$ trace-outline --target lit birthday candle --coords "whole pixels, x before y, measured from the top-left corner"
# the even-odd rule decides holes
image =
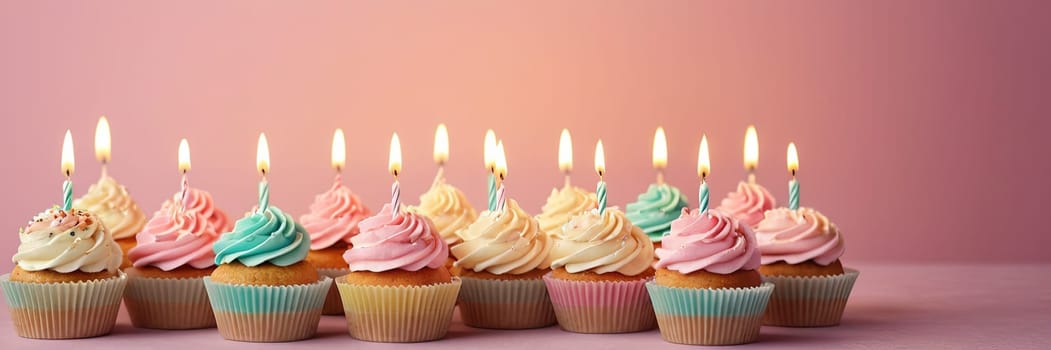
[[[700,177],[699,200],[699,204],[698,209],[703,212],[707,210],[709,205],[709,187],[706,178],[710,173],[710,158],[707,137],[703,134],[698,154],[698,176]]]
[[[392,198],[391,200],[392,216],[396,216],[400,211],[400,189],[399,176],[402,166],[402,158],[400,142],[398,135],[395,132],[391,137],[388,167],[389,171],[394,177],[394,181],[392,185]]]
[[[655,133],[652,151],[652,162],[653,166],[657,171],[657,178],[656,183],[659,185],[664,185],[664,169],[666,168],[668,155],[666,134],[662,127],[658,127]]]
[[[190,152],[187,139],[181,139],[178,148],[178,168],[181,174],[181,187],[179,199],[182,210],[186,210],[186,201],[189,188],[188,179],[188,172],[191,166],[190,161]]]
[[[74,171],[75,163],[73,148],[73,142],[70,130],[67,129],[64,137],[61,154],[61,170],[65,178],[63,185],[63,210],[70,210],[72,207],[72,197],[73,187],[71,177]]]
[[[96,158],[101,164],[101,173],[103,178],[107,176],[107,166],[111,156],[111,135],[108,120],[105,116],[99,118],[96,126],[94,142]]]
[[[796,147],[794,142],[789,144],[787,151],[787,162],[788,170],[792,178],[789,183],[789,209],[794,210],[799,209],[800,193],[799,183],[795,177],[799,167],[799,161]]]
[[[495,134],[492,129],[488,129],[485,135],[483,152],[484,150],[484,162],[486,167],[489,171],[488,184],[488,204],[487,208],[490,212],[496,209],[496,188],[495,165],[495,155],[497,142],[496,139]]]
[[[449,137],[447,128],[445,124],[439,124],[435,132],[433,154],[434,160],[438,168],[432,187],[433,187],[445,182],[444,173],[444,166],[449,158]]]
[[[111,135],[110,124],[107,118],[104,116],[99,118],[95,131],[94,147],[96,158],[100,164],[100,176],[97,182],[89,187],[85,194],[72,202],[74,207],[94,213],[103,223],[107,230],[126,252],[136,244],[135,234],[141,232],[147,221],[147,217],[140,209],[124,186],[108,173],[108,166],[112,159]],[[125,259],[125,267],[130,264],[130,260]]]
[[[504,181],[506,177],[508,165],[503,143],[501,141],[497,144],[495,156],[495,172],[499,181],[499,187],[497,193],[497,211],[503,212],[506,207],[507,196]]]
[[[598,202],[598,209],[600,214],[605,211],[607,203],[607,187],[604,180],[605,168],[605,156],[602,141],[600,140],[596,143],[595,154],[595,169],[599,177],[596,193]]]
[[[756,180],[755,172],[757,168],[759,157],[759,148],[757,131],[754,125],[747,128],[746,133],[744,147],[744,166],[747,172],[747,176],[748,182],[754,184]]]
[[[270,170],[269,157],[270,159],[267,140],[265,134],[261,132],[257,144],[257,168],[261,175],[261,180],[259,184],[259,192],[258,211],[261,213],[266,211],[269,206],[269,186],[267,176]]]
[[[562,226],[568,222],[573,216],[597,207],[597,196],[588,190],[572,185],[570,175],[573,168],[573,148],[571,135],[568,129],[563,129],[560,134],[558,148],[558,166],[564,177],[564,185],[560,188],[553,188],[541,209],[541,213],[536,217],[542,231],[552,235],[562,233]]]
[[[334,131],[331,149],[331,165],[339,177],[341,177],[342,171],[346,163],[346,145],[344,131],[340,128],[338,128]]]
[[[766,211],[772,209],[776,206],[776,201],[767,189],[756,182],[756,173],[759,157],[759,144],[755,126],[749,126],[746,132],[744,146],[744,166],[747,175],[746,180],[739,183],[735,192],[731,192],[721,202],[718,209],[733,216],[741,222],[754,228],[763,218]]]
[[[679,189],[667,183],[664,175],[664,171],[668,163],[667,137],[663,128],[658,127],[654,135],[652,150],[652,164],[657,173],[656,182],[648,186],[645,192],[638,195],[635,202],[626,204],[626,216],[634,224],[643,229],[653,242],[660,242],[663,236],[669,232],[672,221],[678,218],[682,208],[689,206],[687,199]]]
[[[563,129],[560,135],[558,150],[558,164],[560,171],[564,174],[565,182],[564,188],[568,188],[571,187],[570,173],[571,173],[573,165],[572,150],[572,142],[569,130],[567,129]]]

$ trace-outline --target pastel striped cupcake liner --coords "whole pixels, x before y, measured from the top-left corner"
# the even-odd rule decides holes
[[[671,343],[695,345],[730,345],[754,342],[758,337],[763,315],[771,295],[775,289],[772,283],[767,282],[758,287],[723,289],[697,289],[668,287],[651,282],[646,285],[652,300],[654,309],[662,338]]]
[[[574,281],[555,278],[549,273],[543,278],[547,287],[558,323],[564,330],[577,333],[626,333],[643,331],[655,328],[657,324],[652,305],[645,286],[650,279],[641,279],[637,281],[598,282],[588,281]]]
[[[344,308],[336,284],[333,283],[328,292],[324,304],[322,314],[325,315],[344,315]],[[350,272],[349,268],[339,269],[319,268],[317,270],[320,275],[329,277],[334,281],[339,277],[346,275]]]
[[[545,283],[541,278],[522,280],[497,280],[462,277],[462,284],[458,300],[462,319],[465,324],[472,327],[495,329],[524,329],[546,327],[556,323],[556,318]]]
[[[348,284],[345,277],[339,277],[336,283],[344,305],[349,335],[356,339],[374,342],[391,342],[398,343],[431,341],[443,338],[448,331],[458,294],[461,288],[461,279],[454,276],[451,282],[421,286],[376,286]]]
[[[106,279],[76,282],[48,283],[31,283],[11,281],[9,273],[0,277],[0,282],[12,319],[16,334],[20,337],[42,339],[65,339],[94,337],[109,334],[112,330],[120,307],[120,303],[127,281],[127,276],[121,271],[118,276]]]
[[[323,276],[317,283],[302,285],[274,286],[235,285],[213,282],[210,277],[205,277],[204,281],[220,335],[229,340],[251,342],[283,342],[300,340],[310,338],[316,333],[325,299],[332,282],[330,278]]]
[[[190,329],[211,328],[217,326],[202,277],[186,278],[153,278],[133,276],[129,277],[128,284],[123,297],[133,326],[141,328],[162,329]]]
[[[846,269],[844,274],[833,276],[792,277],[778,276],[763,276],[766,280],[776,285],[763,321],[765,325],[794,327],[822,327],[838,325],[841,321],[843,312],[854,284],[859,274],[858,270]]]

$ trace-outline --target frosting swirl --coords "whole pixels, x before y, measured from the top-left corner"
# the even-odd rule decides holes
[[[20,244],[12,260],[21,268],[28,271],[52,270],[61,273],[80,271],[91,273],[103,271],[115,272],[122,262],[122,252],[99,218],[86,211],[76,209],[64,210],[54,207],[39,214],[25,227],[20,230]]]
[[[131,238],[142,229],[146,221],[145,215],[129,195],[125,187],[121,185],[112,177],[107,175],[101,177],[98,182],[90,186],[86,194],[75,201],[73,207],[80,208],[92,213],[100,219],[115,239]]]
[[[664,268],[686,274],[701,270],[719,274],[727,274],[742,270],[756,270],[760,265],[760,256],[754,232],[746,225],[740,225],[736,219],[722,212],[710,210],[706,212],[684,208],[680,217],[672,222],[670,234],[664,237],[661,248],[655,249],[658,260],[654,267]]]
[[[642,273],[648,269],[654,260],[654,251],[652,242],[641,229],[636,226],[620,211],[615,208],[607,208],[601,215],[596,208],[573,217],[563,228],[561,232],[553,235],[554,243],[550,256],[552,268],[564,267],[567,272],[574,273],[588,271],[600,274],[614,272],[629,276],[634,276]]]
[[[523,211],[516,201],[508,198],[505,211],[490,212],[486,210],[474,223],[456,234],[464,241],[452,247],[451,252],[458,260],[453,264],[478,272],[487,271],[496,275],[507,274],[517,275],[537,269],[548,269],[547,258],[552,246],[550,237],[540,229],[537,220]]]
[[[561,189],[552,189],[552,190],[541,210],[541,214],[537,216],[541,230],[549,235],[561,231],[561,227],[566,223],[574,216],[597,206],[597,199],[595,193],[588,192],[582,188],[573,186],[565,186]]]
[[[801,207],[796,210],[785,208],[778,208],[766,212],[765,218],[761,221],[756,229],[757,238],[762,256],[762,263],[767,264],[779,261],[784,261],[789,264],[797,264],[811,259],[817,264],[827,266],[841,257],[845,250],[845,246],[837,226],[829,221],[827,217],[812,208]]]
[[[729,193],[726,198],[722,200],[718,209],[722,211],[730,214],[743,223],[754,228],[762,220],[765,211],[772,209],[776,206],[776,202],[774,198],[767,189],[760,185],[743,181],[738,184],[736,192]]]
[[[358,196],[352,193],[348,187],[337,180],[329,190],[316,196],[309,208],[310,212],[300,217],[300,221],[311,237],[310,249],[317,250],[328,248],[340,241],[349,243],[351,238],[359,232],[359,222],[371,214],[368,208],[363,205]]]
[[[634,224],[638,226],[655,242],[660,242],[663,236],[669,231],[671,222],[677,218],[680,210],[688,206],[687,200],[678,189],[666,184],[659,185],[651,184],[645,193],[639,195],[636,202],[627,204],[626,209],[626,215]]]
[[[391,204],[385,204],[380,213],[361,221],[361,233],[352,238],[352,246],[343,256],[351,271],[365,271],[380,272],[398,269],[409,271],[417,271],[423,268],[438,268],[443,267],[448,256],[448,246],[437,232],[428,218],[413,211],[403,210],[392,216]]]
[[[213,198],[209,192],[191,187],[187,189],[185,210],[194,212],[209,223],[213,227],[216,232],[226,232],[232,229],[232,224],[227,213],[215,206]],[[181,209],[182,205],[180,201],[181,192],[177,192],[173,196],[162,203],[161,209],[154,213],[154,218],[158,215],[165,215],[177,209]]]
[[[305,258],[310,247],[310,238],[305,229],[288,214],[274,206],[270,206],[263,212],[255,210],[236,222],[233,231],[222,234],[213,246],[216,264],[226,264],[237,261],[247,266],[256,266],[266,262],[279,266],[287,266],[301,261]]]
[[[185,210],[172,206],[167,213],[158,211],[145,226],[144,230],[136,235],[137,245],[129,251],[128,255],[135,267],[153,266],[165,271],[169,271],[185,265],[198,269],[204,269],[214,266],[215,255],[212,250],[212,245],[217,239],[219,234],[215,226],[210,223],[204,213],[194,210]]]
[[[444,182],[438,182],[420,197],[420,204],[415,210],[431,219],[436,229],[449,246],[457,243],[461,240],[455,233],[465,228],[477,219],[477,214],[466,198],[462,191]]]

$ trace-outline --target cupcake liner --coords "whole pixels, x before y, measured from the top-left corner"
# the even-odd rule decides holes
[[[344,315],[344,310],[336,284],[332,283],[325,300],[322,313],[324,315]],[[333,281],[337,278],[345,275],[350,272],[349,268],[331,269],[333,268],[318,268],[317,270],[320,275],[330,277]]]
[[[650,299],[644,285],[649,279],[626,282],[621,281],[613,282],[573,281],[555,278],[549,273],[543,278],[550,294],[551,302],[559,324],[564,330],[579,333],[625,333],[649,330],[656,327],[656,321]]]
[[[775,289],[772,283],[766,282],[757,287],[724,289],[693,289],[662,286],[654,282],[649,282],[646,286],[652,299],[654,309],[662,338],[671,343],[694,345],[729,345],[749,343],[754,341],[758,338],[763,316],[771,295]]]
[[[332,280],[324,276],[316,283],[304,285],[274,286],[235,285],[213,282],[210,277],[204,277],[204,282],[215,317],[218,330],[225,339],[249,342],[280,342],[300,340],[312,337],[317,330],[325,297]]]
[[[155,278],[132,276],[128,280],[124,296],[124,300],[133,326],[140,328],[165,329],[188,329],[211,328],[217,326],[202,277],[186,278]]]
[[[465,324],[472,327],[496,329],[524,329],[545,327],[557,323],[545,283],[541,278],[522,280],[497,280],[461,277],[462,285],[458,299],[462,319]]]
[[[844,274],[832,276],[796,277],[774,276],[764,276],[766,280],[775,284],[776,288],[770,300],[770,304],[762,322],[767,325],[793,327],[817,327],[834,326],[839,324],[853,285],[859,274],[858,270],[846,269]]]
[[[424,286],[373,286],[348,284],[345,277],[339,277],[336,282],[344,305],[349,334],[356,339],[375,342],[419,342],[436,340],[444,337],[450,325],[455,304],[462,281],[454,276],[451,282]]]
[[[9,308],[16,334],[21,337],[43,339],[62,339],[96,337],[110,333],[114,325],[120,307],[121,297],[127,283],[127,276],[121,271],[118,276],[105,279],[77,282],[47,283],[31,283],[11,281],[9,273],[0,277],[0,284]]]

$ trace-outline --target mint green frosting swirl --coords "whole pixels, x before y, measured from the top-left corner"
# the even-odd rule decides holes
[[[267,262],[280,266],[287,266],[301,261],[305,258],[310,247],[310,238],[305,229],[288,214],[273,206],[269,206],[264,212],[254,211],[236,222],[232,232],[224,233],[213,245],[213,250],[216,255],[215,264],[226,264],[237,261],[247,266],[256,266]]]
[[[632,223],[639,227],[655,242],[660,242],[663,236],[669,233],[671,222],[678,218],[682,208],[687,207],[687,200],[677,188],[665,184],[661,185],[651,184],[645,193],[639,195],[636,202],[627,204],[626,209],[626,215]]]

